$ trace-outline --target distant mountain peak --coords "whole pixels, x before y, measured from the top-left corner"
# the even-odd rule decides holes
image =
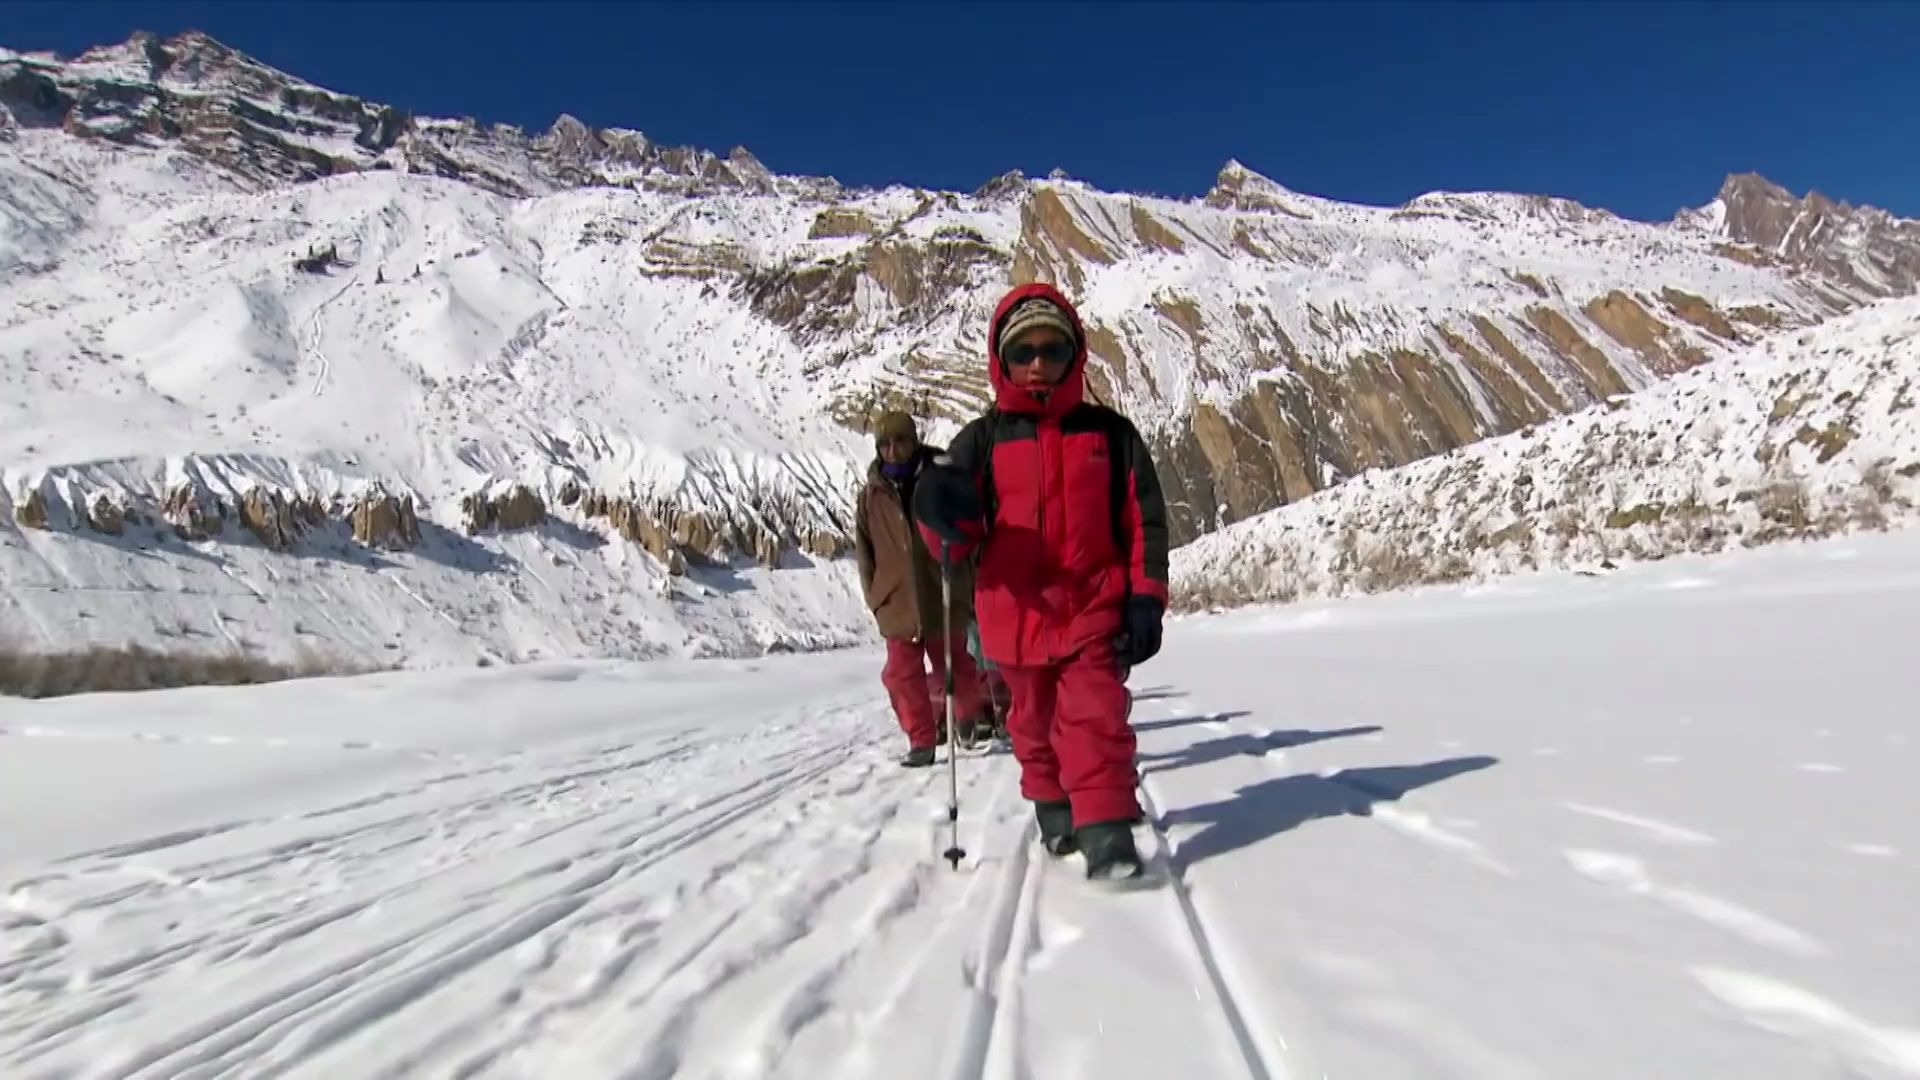
[[[1676,215],[1675,225],[1721,235],[1738,244],[1747,244],[1776,259],[1815,266],[1839,279],[1884,293],[1908,293],[1920,287],[1920,221],[1899,218],[1877,207],[1851,205],[1810,189],[1803,198],[1755,171],[1728,174],[1712,204]]]
[[[1025,190],[1029,183],[1029,179],[1022,170],[1012,169],[984,183],[972,193],[973,197],[984,200],[996,200],[1020,193]]]
[[[1289,189],[1268,177],[1248,167],[1237,159],[1229,159],[1218,172],[1213,186],[1205,197],[1206,204],[1220,208],[1256,211],[1280,212],[1294,217],[1309,218],[1316,216],[1312,205],[1316,200]]]

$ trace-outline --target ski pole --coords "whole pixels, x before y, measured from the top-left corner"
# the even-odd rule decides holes
[[[945,660],[944,685],[944,702],[948,739],[950,794],[948,812],[951,845],[944,854],[955,871],[966,854],[959,842],[957,821],[959,813],[957,778],[957,762],[959,738],[955,715],[955,681],[953,663],[953,632],[951,566],[948,541],[941,539],[942,592]]]

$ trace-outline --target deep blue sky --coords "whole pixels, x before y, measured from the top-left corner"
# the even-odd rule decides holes
[[[544,128],[565,111],[592,125],[635,127],[659,141],[725,150],[742,143],[777,171],[968,190],[1013,167],[1040,176],[1057,167],[1106,189],[1199,195],[1230,156],[1297,190],[1371,204],[1396,204],[1424,191],[1488,189],[1554,193],[1648,220],[1709,200],[1727,172],[1758,171],[1787,186],[1920,217],[1920,3],[1484,4],[1040,5],[581,4],[22,3],[0,0],[0,45],[71,53],[145,29],[167,34],[192,27],[320,85],[425,113]]]

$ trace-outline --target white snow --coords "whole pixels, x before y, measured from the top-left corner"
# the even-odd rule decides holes
[[[1908,633],[1920,618],[1920,534],[1905,531],[1632,566],[1600,579],[1566,573],[1171,621],[1165,653],[1134,673],[1144,786],[1154,821],[1137,835],[1176,880],[1134,893],[1098,892],[1034,845],[1010,757],[961,760],[961,869],[944,864],[946,771],[903,773],[872,650],[758,660],[560,663],[0,704],[0,1071],[10,1076],[113,1075],[720,1077],[1520,1077],[1920,1075],[1920,876],[1911,715],[1920,684]]]

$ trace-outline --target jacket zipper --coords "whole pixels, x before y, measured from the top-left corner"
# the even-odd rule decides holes
[[[1047,452],[1047,430],[1043,419],[1036,427],[1036,436],[1039,448],[1040,478],[1037,517],[1037,525],[1040,537],[1042,552],[1050,549],[1050,540],[1046,531],[1046,506],[1053,487]],[[1050,661],[1056,650],[1053,635],[1053,628],[1043,622],[1041,647],[1043,652],[1042,661]]]

